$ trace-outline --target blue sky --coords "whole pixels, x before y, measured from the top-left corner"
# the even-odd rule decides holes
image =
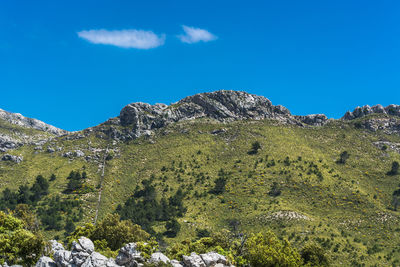
[[[400,1],[372,1],[364,0],[306,1],[290,0],[270,1],[195,0],[171,1],[164,0],[128,1],[74,1],[74,0],[0,1],[0,108],[35,118],[68,130],[77,130],[96,125],[119,114],[121,108],[130,102],[171,103],[191,94],[222,89],[242,90],[265,96],[275,104],[282,104],[298,115],[324,113],[329,117],[340,118],[345,111],[364,104],[400,104]]]

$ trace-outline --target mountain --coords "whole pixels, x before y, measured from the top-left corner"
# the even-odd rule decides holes
[[[271,229],[280,236],[288,238],[295,247],[302,247],[304,243],[312,241],[323,247],[337,265],[396,265],[400,256],[398,245],[400,239],[398,223],[400,218],[397,210],[399,175],[393,170],[394,162],[400,162],[400,106],[394,105],[356,108],[339,119],[329,119],[323,114],[296,116],[283,106],[274,106],[267,98],[237,91],[217,91],[187,97],[171,105],[158,104],[132,103],[122,109],[119,116],[94,127],[77,132],[54,131],[50,126],[29,127],[29,123],[10,123],[9,119],[0,119],[0,133],[14,137],[18,144],[2,154],[0,158],[20,157],[19,160],[0,160],[0,190],[9,189],[0,200],[0,207],[12,207],[19,203],[29,202],[37,214],[48,237],[61,237],[73,225],[81,225],[86,222],[95,222],[113,211],[142,225],[149,232],[169,243],[195,238],[197,234],[229,229],[233,232],[248,233]],[[175,237],[169,227],[175,219],[181,228]],[[50,186],[40,191],[35,184],[46,184],[38,175],[43,176]],[[15,204],[10,197],[10,191],[15,192]],[[29,189],[20,188],[27,184]]]
[[[53,137],[60,136],[68,133],[67,131],[60,129],[45,123],[36,119],[29,118],[25,117],[20,114],[16,113],[11,113],[4,110],[0,109],[0,152],[5,152],[10,149],[14,149],[25,144],[31,143],[32,144],[36,143],[39,144],[47,141]]]

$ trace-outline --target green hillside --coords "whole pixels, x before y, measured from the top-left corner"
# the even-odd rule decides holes
[[[212,232],[224,229],[246,233],[273,230],[280,236],[288,238],[295,246],[300,247],[306,242],[313,240],[328,250],[334,264],[365,263],[369,266],[375,263],[380,266],[399,263],[400,251],[397,245],[400,241],[399,212],[394,210],[392,203],[394,191],[398,188],[400,175],[388,175],[393,161],[400,161],[400,155],[389,148],[379,148],[374,143],[380,141],[400,143],[400,136],[368,131],[355,127],[362,121],[372,117],[368,116],[351,122],[333,121],[321,127],[303,127],[281,124],[273,120],[251,121],[238,121],[225,124],[206,119],[176,123],[160,129],[154,135],[123,142],[110,139],[104,134],[111,125],[103,124],[89,131],[73,134],[77,138],[60,137],[44,145],[42,151],[34,150],[34,146],[27,145],[7,153],[24,156],[22,163],[0,162],[0,188],[14,190],[25,184],[32,186],[38,174],[49,180],[53,173],[57,178],[49,183],[49,194],[39,200],[36,205],[37,209],[48,209],[54,196],[60,196],[59,202],[67,199],[80,203],[69,212],[58,211],[61,218],[57,229],[47,228],[46,236],[62,238],[67,219],[74,218],[74,225],[80,225],[85,222],[94,222],[97,208],[99,218],[121,209],[134,192],[143,188],[142,181],[150,179],[156,190],[156,200],[167,199],[181,189],[186,212],[176,218],[182,227],[176,237],[164,236],[164,240],[169,243],[195,238],[199,230]],[[71,171],[85,173],[84,186],[74,192],[65,192],[71,179],[66,179]],[[165,231],[166,220],[151,221],[151,231],[159,236]],[[340,153],[348,151],[349,157],[344,164],[338,163]],[[46,147],[61,147],[60,151],[49,153]],[[78,150],[85,154],[80,156],[63,154]],[[261,148],[253,152],[252,147],[257,141]],[[106,162],[102,178],[102,163]],[[215,182],[219,177],[219,188]],[[98,204],[100,190],[102,198]]]

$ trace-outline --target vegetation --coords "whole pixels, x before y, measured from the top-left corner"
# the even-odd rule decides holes
[[[21,264],[29,266],[33,266],[41,255],[45,244],[40,233],[34,233],[28,230],[26,224],[21,220],[10,215],[0,211],[0,264],[4,264],[6,262],[9,264]]]
[[[222,125],[205,119],[168,125],[153,136],[127,141],[109,140],[107,133],[112,131],[108,123],[84,133],[85,138],[57,138],[48,146],[61,147],[62,151],[46,152],[46,144],[43,151],[37,151],[29,145],[8,152],[25,158],[22,163],[0,162],[0,208],[4,211],[11,210],[16,217],[18,205],[22,204],[37,217],[34,229],[42,230],[46,240],[52,238],[63,239],[88,223],[93,223],[98,209],[98,224],[110,213],[118,214],[125,221],[140,225],[164,246],[183,246],[182,242],[195,243],[204,238],[214,238],[215,233],[229,228],[238,246],[235,250],[240,251],[241,237],[249,239],[252,233],[272,231],[280,240],[286,238],[304,261],[319,258],[317,249],[302,250],[308,243],[321,248],[330,262],[350,266],[396,265],[396,259],[400,258],[398,228],[398,175],[388,175],[394,162],[400,162],[400,155],[388,145],[384,151],[376,142],[400,143],[400,136],[354,128],[353,122],[333,121],[322,127],[301,127],[277,124],[272,121],[240,121]],[[81,157],[63,157],[64,152],[83,150],[88,160]],[[96,241],[96,246],[111,249],[109,244],[102,243],[102,239]],[[260,145],[256,153],[248,153],[256,141]],[[223,134],[209,134],[220,127],[227,129]],[[80,179],[72,178],[71,171],[80,173]],[[48,183],[47,191],[42,179],[36,180],[40,174]],[[113,155],[105,161],[104,176],[101,167],[108,154]],[[119,126],[111,125],[118,131],[130,130]],[[240,253],[232,252],[237,262]],[[249,261],[244,256],[242,248],[242,261]],[[101,202],[97,201],[101,189]],[[46,218],[49,213],[55,218]],[[341,156],[346,151],[348,156]]]

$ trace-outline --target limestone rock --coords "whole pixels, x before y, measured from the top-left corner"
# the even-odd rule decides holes
[[[367,105],[360,107],[355,108],[352,112],[348,111],[346,113],[342,118],[342,120],[351,120],[366,116],[366,115],[373,114],[383,114],[400,117],[400,105],[393,105],[393,104],[386,107],[384,107],[381,105],[376,105],[371,107]]]
[[[113,259],[109,259],[99,253],[95,252],[93,252],[86,260],[81,266],[82,267],[116,267],[118,266]]]
[[[41,257],[34,267],[55,267],[57,266],[55,262],[51,258],[45,256]]]
[[[53,256],[56,263],[58,267],[70,267],[72,262],[72,255],[70,251],[64,250],[56,250]]]
[[[171,260],[170,263],[173,267],[183,267],[182,263],[176,260]]]
[[[55,127],[51,125],[45,123],[39,120],[25,117],[18,113],[13,113],[0,109],[0,119],[2,119],[12,124],[27,128],[31,128],[34,129],[51,133],[55,135],[60,135],[67,134],[68,132],[64,130]]]
[[[221,90],[215,92],[198,94],[184,98],[178,102],[170,105],[160,104],[152,105],[144,103],[133,103],[126,106],[121,110],[119,118],[121,125],[130,127],[132,136],[137,137],[144,135],[150,135],[152,131],[163,127],[169,124],[176,122],[201,118],[209,118],[221,122],[228,122],[236,120],[245,120],[250,119],[254,120],[269,119],[274,119],[285,123],[296,124],[300,124],[290,113],[284,106],[274,106],[267,98],[242,92]]]
[[[207,267],[205,263],[202,258],[198,255],[196,253],[192,252],[190,256],[183,255],[183,261],[185,265],[185,266],[190,267]]]
[[[158,262],[168,263],[170,262],[169,258],[162,253],[160,252],[156,252],[152,254],[150,259],[149,262],[152,263],[160,263]]]
[[[218,263],[225,265],[227,264],[227,262],[226,257],[217,253],[213,252],[209,252],[205,254],[201,254],[200,256],[206,265],[207,266],[213,266],[217,264]]]
[[[325,125],[328,121],[328,119],[326,115],[322,114],[311,114],[313,115],[301,116],[294,116],[297,118],[302,122],[305,124],[315,126],[321,126]]]
[[[116,258],[116,262],[118,265],[129,266],[133,266],[133,267],[138,265],[138,263],[144,262],[144,258],[141,255],[140,251],[137,250],[137,245],[134,243],[128,243],[128,244],[121,248]]]
[[[1,160],[4,161],[11,161],[17,163],[19,163],[23,161],[23,157],[22,156],[18,156],[7,154],[6,154],[2,156]]]

